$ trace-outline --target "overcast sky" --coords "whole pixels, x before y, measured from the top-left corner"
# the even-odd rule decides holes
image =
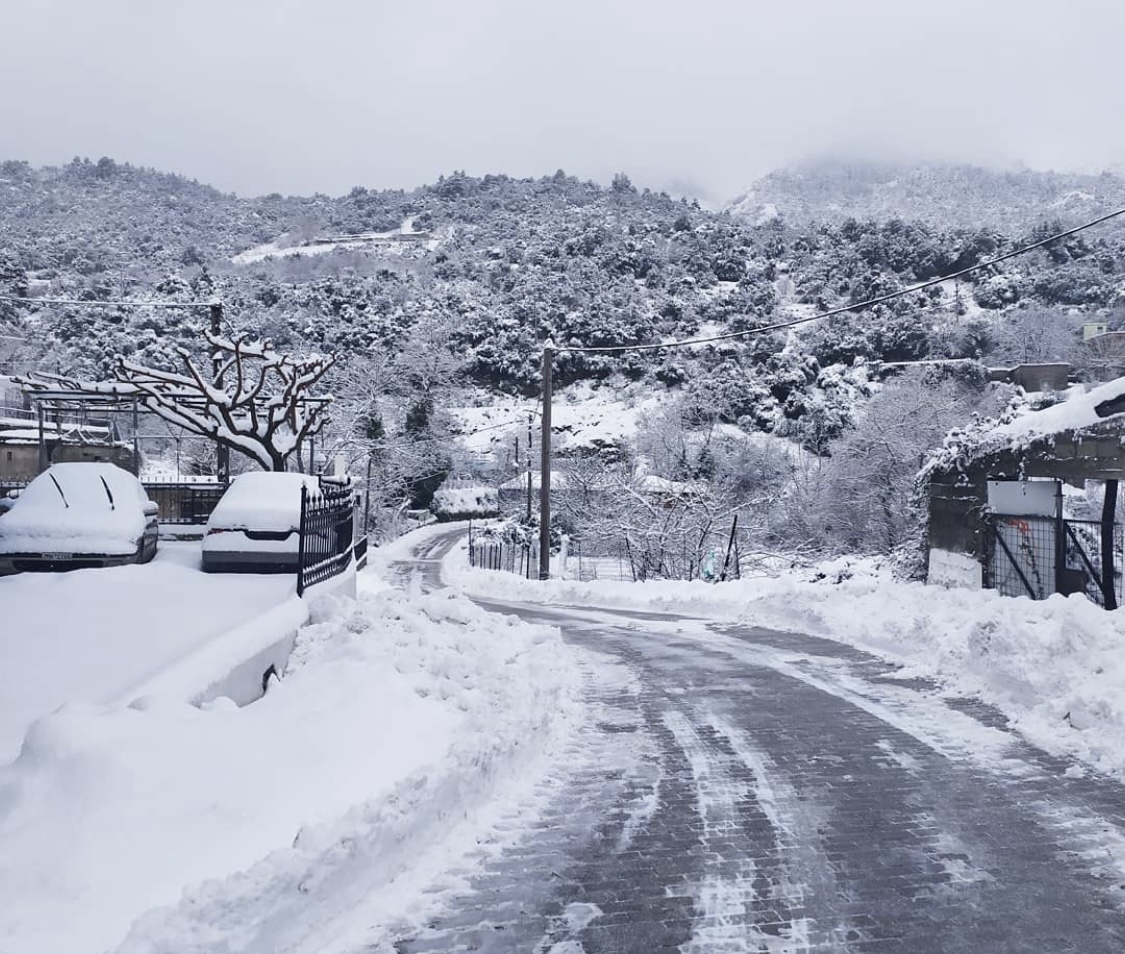
[[[813,155],[896,157],[1093,171],[1125,160],[1125,3],[1120,0],[660,0],[115,0],[3,0],[0,18],[0,157],[57,165],[77,156],[112,158],[180,173],[241,194],[343,192],[354,186],[411,188],[456,169],[524,176],[566,172],[603,181],[622,169],[638,184],[672,188],[689,184],[714,199],[729,198],[772,167]]]

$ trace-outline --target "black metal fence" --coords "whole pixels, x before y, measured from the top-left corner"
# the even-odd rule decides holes
[[[353,558],[355,517],[355,493],[350,484],[337,484],[322,479],[318,491],[310,491],[307,486],[302,487],[299,554],[297,578],[297,594],[302,595],[308,587],[331,578],[345,571]]]
[[[30,482],[26,480],[0,480],[0,497],[6,497],[12,491],[21,491]]]
[[[159,509],[158,519],[165,524],[205,524],[228,486],[220,482],[145,481],[144,486],[149,498],[155,502]]]
[[[538,550],[524,544],[501,542],[488,542],[484,543],[472,542],[469,547],[469,555],[470,565],[478,568],[510,572],[533,579],[538,579]]]

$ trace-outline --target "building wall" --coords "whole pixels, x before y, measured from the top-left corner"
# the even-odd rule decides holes
[[[48,447],[49,463],[77,461],[96,461],[113,463],[127,470],[133,470],[133,455],[131,449],[119,446],[106,445],[57,444]],[[0,480],[30,480],[39,474],[39,445],[25,443],[11,444],[0,441]]]

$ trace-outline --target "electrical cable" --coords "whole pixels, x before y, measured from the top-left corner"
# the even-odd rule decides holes
[[[156,300],[152,301],[124,300],[86,300],[38,297],[16,296],[5,294],[0,294],[0,301],[30,304],[46,304],[103,307],[148,307],[173,309],[180,308],[209,308],[222,303],[217,300],[203,302],[203,301],[180,302]]]
[[[1125,208],[1121,208],[1095,219],[1042,240],[946,275],[855,304],[839,307],[825,312],[751,329],[714,336],[658,343],[592,347],[570,346],[550,346],[549,350],[555,353],[617,353],[631,351],[661,350],[716,342],[752,336],[779,330],[849,312],[859,311],[960,277],[992,266],[1078,233],[1125,213]]]

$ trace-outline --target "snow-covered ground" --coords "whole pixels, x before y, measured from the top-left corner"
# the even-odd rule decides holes
[[[340,236],[333,240],[318,239],[308,244],[299,244],[287,236],[245,250],[233,256],[231,262],[237,265],[253,264],[271,258],[320,255],[337,250],[377,250],[384,254],[404,254],[409,255],[417,250],[432,252],[450,235],[448,229],[423,240],[417,238],[420,234],[413,229],[413,217],[408,217],[398,230],[364,233],[353,236]]]
[[[562,641],[558,630],[484,612],[456,590],[515,600],[664,611],[831,636],[902,662],[899,677],[934,676],[955,695],[974,694],[997,705],[1033,743],[1121,776],[1125,744],[1120,637],[1125,610],[1107,614],[1077,596],[1040,602],[898,583],[871,562],[824,564],[816,581],[806,572],[722,584],[525,581],[511,574],[470,569],[459,546],[443,562],[449,588],[426,594],[415,581],[391,587],[391,566],[415,548],[450,532],[448,525],[421,530],[373,552],[356,601],[330,596],[315,603],[284,676],[260,701],[240,709],[224,698],[200,707],[156,695],[135,703],[72,702],[32,723],[14,762],[0,767],[0,951],[4,954],[211,954],[216,951],[305,952],[358,949],[370,936],[393,936],[396,925],[420,924],[467,881],[482,853],[481,832],[498,833],[507,812],[535,812],[538,781],[556,775],[567,746],[587,719],[580,693],[585,656]],[[73,615],[73,633],[87,639],[90,665],[105,667],[107,629]],[[217,611],[242,602],[245,588],[210,595]],[[147,634],[158,640],[176,610],[167,611]],[[730,639],[697,627],[692,638]],[[69,574],[64,585],[84,586],[80,574]]]
[[[0,769],[0,952],[7,954],[78,954],[100,952],[320,951],[346,948],[353,931],[422,913],[435,900],[418,889],[478,846],[477,835],[491,813],[526,798],[580,714],[575,663],[556,630],[489,615],[453,592],[404,592],[384,585],[382,569],[419,538],[414,536],[374,552],[357,601],[329,597],[313,606],[313,622],[301,630],[286,676],[256,703],[241,709],[222,699],[200,708],[172,699],[150,698],[136,705],[70,704],[32,724],[16,761]],[[72,618],[74,633],[87,639],[95,665],[107,633]],[[228,611],[244,591],[235,589],[211,599]],[[148,638],[159,639],[166,624],[149,621]]]
[[[668,399],[652,392],[624,388],[617,392],[607,387],[595,388],[579,385],[558,393],[552,408],[552,432],[555,450],[602,446],[622,443],[635,436],[639,417],[657,412]],[[539,440],[541,405],[535,400],[506,400],[502,403],[454,407],[447,410],[457,424],[458,442],[469,452],[478,455],[490,455],[511,446],[514,437],[518,437],[522,448],[530,420],[535,442]]]
[[[22,574],[0,578],[0,766],[16,757],[29,724],[65,703],[106,703],[124,696],[191,652],[285,600],[295,588],[292,576],[206,575],[199,570],[199,542],[163,542],[151,564],[78,570],[66,573]]]
[[[712,584],[704,582],[528,581],[511,574],[469,568],[462,549],[451,551],[445,562],[445,577],[467,591],[509,600],[663,611],[824,636],[844,641],[903,664],[900,676],[933,676],[953,694],[976,696],[998,707],[1024,736],[1047,751],[1072,757],[1103,773],[1125,776],[1125,659],[1125,608],[1107,613],[1080,595],[1055,595],[1044,601],[1004,597],[992,591],[953,590],[892,580],[889,570],[868,561],[840,561],[822,565],[814,571]]]

